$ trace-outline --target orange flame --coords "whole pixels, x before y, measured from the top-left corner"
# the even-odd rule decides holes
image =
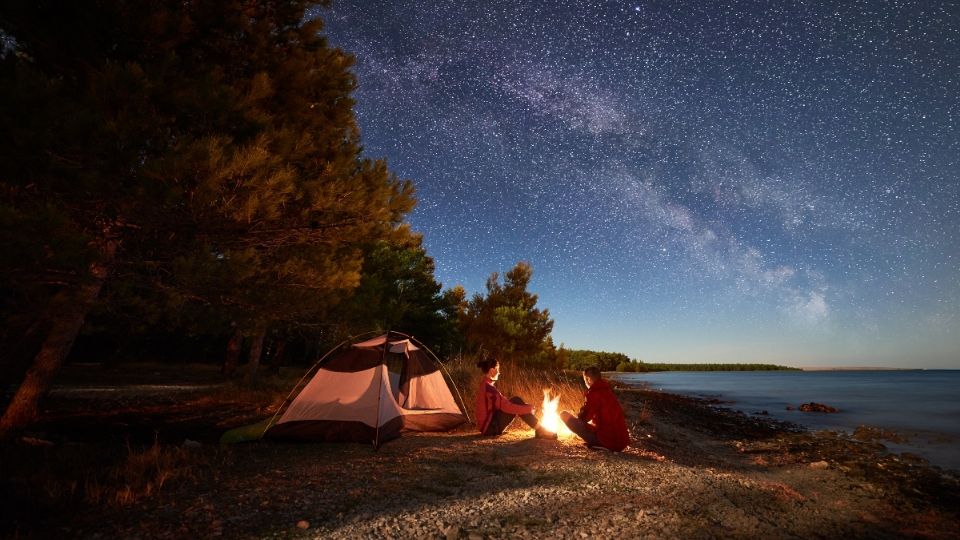
[[[565,436],[571,434],[566,426],[561,420],[558,411],[560,395],[551,397],[551,390],[548,388],[543,390],[544,394],[544,399],[542,405],[542,415],[540,421],[541,426],[545,429],[551,432],[556,433],[560,436]]]

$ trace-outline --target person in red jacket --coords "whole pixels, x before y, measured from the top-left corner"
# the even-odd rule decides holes
[[[476,395],[475,408],[477,427],[482,435],[501,435],[512,421],[519,416],[522,420],[535,430],[535,436],[541,438],[556,439],[557,435],[548,431],[541,427],[535,413],[534,407],[527,404],[519,397],[505,398],[494,386],[500,375],[500,365],[496,359],[489,359],[478,362],[477,366],[484,374]]]
[[[581,438],[591,447],[602,447],[614,451],[622,451],[631,442],[622,408],[608,383],[603,379],[599,368],[592,366],[583,371],[583,377],[587,390],[585,394],[586,401],[576,417],[569,411],[561,411],[561,418],[570,430]]]

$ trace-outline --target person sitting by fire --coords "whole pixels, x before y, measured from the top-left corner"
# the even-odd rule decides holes
[[[535,430],[536,438],[556,439],[558,435],[543,428],[535,415],[535,408],[527,404],[519,397],[515,396],[509,399],[505,398],[494,385],[498,381],[500,374],[500,365],[497,359],[487,359],[479,361],[477,366],[484,374],[476,395],[476,403],[475,416],[478,429],[481,434],[494,436],[502,434],[512,421],[519,416],[525,423]]]
[[[562,411],[560,415],[562,420],[570,430],[582,439],[591,447],[600,447],[619,452],[628,446],[630,437],[622,408],[607,381],[603,379],[599,367],[591,366],[584,370],[583,377],[587,390],[585,394],[586,402],[575,417],[571,411]]]

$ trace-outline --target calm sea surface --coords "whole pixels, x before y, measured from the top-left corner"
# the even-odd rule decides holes
[[[793,372],[676,372],[618,374],[614,377],[628,384],[646,384],[655,389],[681,394],[717,398],[729,402],[727,406],[751,414],[766,410],[771,417],[796,423],[814,429],[841,430],[851,432],[861,425],[891,429],[910,436],[907,444],[896,444],[882,441],[891,451],[915,453],[942,467],[960,470],[960,370],[924,370],[920,371],[827,371]],[[796,407],[811,400],[838,408],[841,412],[833,414],[813,413],[786,410],[787,406]]]

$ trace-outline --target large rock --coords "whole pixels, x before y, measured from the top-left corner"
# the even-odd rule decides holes
[[[799,407],[799,411],[808,412],[838,413],[839,409],[824,404],[813,402],[803,404]]]

